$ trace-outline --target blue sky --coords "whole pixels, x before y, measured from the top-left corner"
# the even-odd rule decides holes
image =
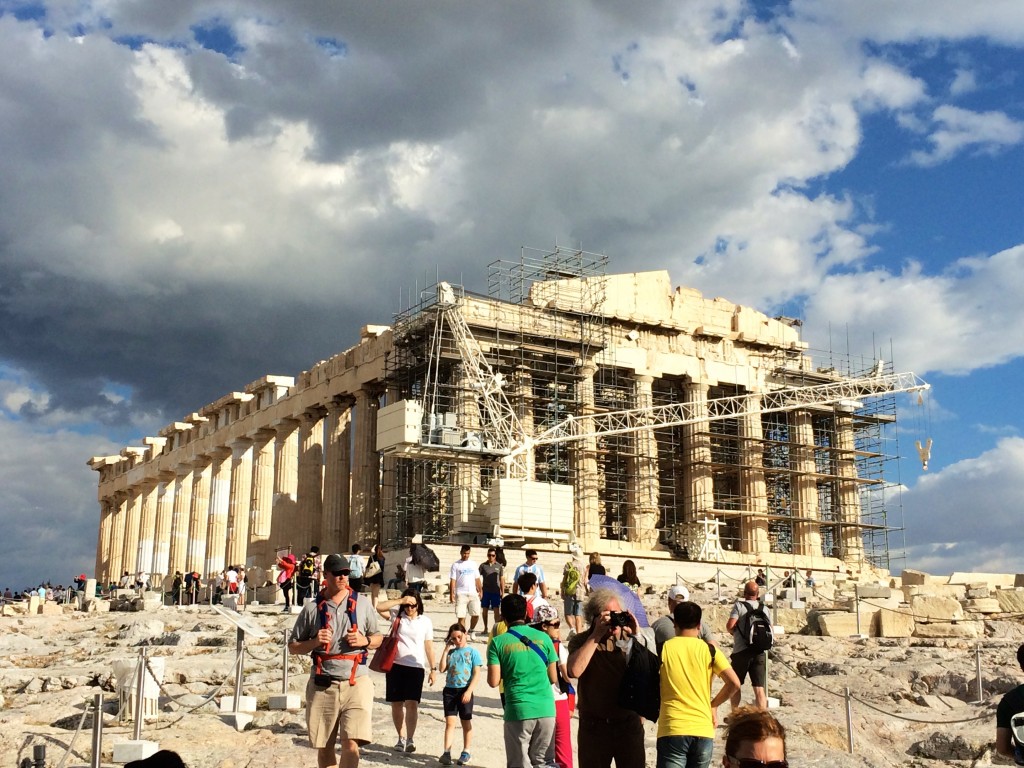
[[[0,546],[0,586],[65,580],[93,565],[98,510],[88,456],[111,453],[266,373],[293,375],[352,344],[364,323],[389,323],[401,291],[434,274],[486,291],[486,264],[531,247],[574,244],[609,255],[612,271],[668,269],[674,282],[774,313],[799,316],[811,347],[888,356],[934,385],[924,416],[907,404],[900,437],[908,565],[927,570],[1016,570],[1016,491],[1024,481],[1021,403],[1024,296],[1024,9],[1019,2],[942,0],[757,3],[727,0],[643,3],[410,4],[398,14],[382,4],[260,0],[0,2],[0,347],[0,515],[7,534]],[[927,474],[914,459],[913,440],[931,436],[935,443]]]

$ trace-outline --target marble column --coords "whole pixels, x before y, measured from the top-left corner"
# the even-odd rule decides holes
[[[123,542],[127,516],[128,494],[122,491],[117,491],[112,498],[114,505],[112,523],[110,527],[110,538],[108,546],[109,554],[106,579],[107,583],[118,581],[122,575],[123,559],[124,552],[123,547]]]
[[[122,569],[134,578],[138,570],[138,545],[141,521],[143,488],[136,486],[130,486],[128,492],[127,513],[121,546],[122,550]],[[122,574],[118,573],[117,578],[121,578]]]
[[[851,416],[837,414],[835,418],[835,430],[837,474],[843,478],[851,479],[838,481],[839,518],[843,524],[839,536],[842,546],[841,556],[844,561],[852,564],[861,562],[864,558],[864,547],[862,538],[860,497],[855,459],[855,443]]]
[[[225,560],[227,544],[227,526],[231,481],[231,450],[224,448],[218,448],[211,451],[211,472],[208,517],[208,526],[206,539],[205,576],[209,578],[225,569]]]
[[[379,505],[380,473],[380,457],[376,449],[376,436],[377,414],[379,405],[376,392],[363,388],[356,392],[354,436],[352,491],[352,527],[349,535],[352,541],[375,541],[377,534],[375,527]]]
[[[760,396],[751,394],[745,400],[745,414],[738,419],[741,504],[740,535],[742,552],[752,554],[768,554],[771,550],[769,531],[767,493],[763,462],[763,429]]]
[[[714,504],[713,472],[710,465],[711,459],[711,446],[708,421],[701,420],[685,426],[683,431],[687,455],[684,471],[687,478],[688,494],[686,501],[686,514],[688,522],[693,522],[711,514]],[[697,415],[707,413],[708,385],[702,382],[688,382],[684,387],[686,401],[693,406]]]
[[[115,506],[113,499],[105,498],[100,501],[101,511],[97,539],[97,545],[95,565],[93,575],[101,584],[109,580],[107,575],[109,568],[111,531]]]
[[[479,500],[481,487],[480,463],[456,462],[453,468],[455,486],[453,490],[452,532],[480,530],[474,526],[473,513]],[[461,428],[468,432],[479,432],[481,421],[480,403],[464,366],[460,367],[457,393],[455,399],[455,406]]]
[[[275,426],[274,457],[274,473],[271,544],[272,549],[291,545],[297,554],[305,552],[314,542],[306,541],[301,538],[301,532],[296,530],[297,460],[297,432],[298,422],[291,419],[284,419]]]
[[[149,570],[158,577],[170,575],[169,566],[170,536],[172,520],[175,475],[171,472],[162,472],[159,476],[159,482],[156,489],[156,509],[155,532],[152,563]]]
[[[628,480],[629,498],[627,540],[644,548],[652,548],[658,541],[659,491],[658,454],[654,426],[633,433],[634,454],[630,461],[630,476]],[[653,376],[637,374],[634,378],[634,400],[636,408],[650,408],[653,404]]]
[[[231,444],[230,492],[228,514],[226,559],[228,565],[245,566],[249,542],[251,501],[253,462],[253,442],[247,439],[240,439]]]
[[[377,541],[395,540],[399,538],[398,523],[396,511],[398,501],[398,473],[399,457],[389,454],[381,457],[381,475],[379,508],[377,526],[378,534]],[[385,403],[389,405],[394,403],[401,399],[399,390],[393,386],[386,390]]]
[[[794,514],[798,521],[794,526],[794,550],[796,554],[809,557],[821,557],[823,553],[820,529],[818,522],[819,514],[813,423],[811,414],[806,411],[795,411],[790,414],[790,438],[794,453],[793,460],[795,472],[793,480]]]
[[[275,446],[273,440],[275,434],[273,430],[259,430],[253,436],[252,457],[251,503],[249,515],[249,540],[246,561],[264,568],[270,568],[274,563],[274,552],[269,540],[271,536],[274,488],[274,464]]]
[[[352,400],[330,401],[327,407],[326,452],[324,474],[324,501],[323,522],[320,533],[320,541],[324,551],[333,552],[342,551],[350,541],[350,480]]]
[[[141,486],[141,510],[139,531],[136,554],[136,573],[151,573],[156,533],[156,508],[157,484],[150,480],[146,480]]]
[[[204,456],[195,459],[193,463],[192,480],[192,489],[190,497],[188,546],[186,557],[186,570],[201,572],[205,566],[209,505],[209,492],[212,469],[209,458]],[[206,574],[199,573],[205,579]]]
[[[175,469],[169,545],[168,566],[168,573],[172,575],[177,572],[185,572],[187,563],[189,534],[189,517],[191,494],[193,482],[192,473],[192,466],[187,464],[179,464]]]
[[[575,528],[579,543],[587,551],[597,550],[600,539],[601,526],[599,489],[600,483],[597,459],[597,438],[592,436],[576,442],[573,455],[575,463],[574,479],[576,502],[576,515]],[[584,433],[594,433],[593,414],[595,410],[594,377],[597,369],[593,362],[588,361],[581,366],[577,394],[579,401],[580,429]]]
[[[323,515],[323,462],[324,456],[322,415],[318,409],[304,411],[299,419],[298,438],[298,469],[296,530],[302,540],[321,547],[321,551],[328,551],[320,540],[320,526]]]

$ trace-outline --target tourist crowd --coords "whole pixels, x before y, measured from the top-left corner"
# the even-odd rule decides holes
[[[447,628],[442,648],[434,648],[434,624],[425,611],[421,593],[425,570],[434,570],[414,544],[403,567],[408,584],[399,598],[378,600],[361,592],[369,562],[356,544],[349,555],[331,554],[319,564],[322,586],[298,614],[288,642],[291,654],[310,654],[313,666],[306,691],[306,719],[319,766],[357,767],[361,747],[373,740],[371,725],[375,691],[369,669],[385,672],[384,700],[390,705],[398,753],[416,753],[423,688],[444,675],[442,702],[444,730],[440,765],[471,763],[475,693],[483,680],[498,691],[504,715],[504,750],[509,768],[606,768],[640,768],[645,765],[644,719],[657,720],[657,768],[707,768],[712,762],[719,706],[731,700],[731,719],[721,763],[725,768],[786,768],[784,730],[767,711],[764,695],[764,649],[754,627],[763,611],[756,583],[749,581],[726,626],[734,637],[732,658],[717,650],[700,610],[681,586],[669,590],[667,613],[649,628],[637,621],[639,578],[631,562],[617,580],[608,579],[596,554],[585,567],[576,555],[564,566],[559,593],[568,630],[568,642],[562,643],[562,622],[536,551],[526,550],[526,561],[514,569],[507,595],[502,552],[490,547],[485,563],[476,563],[467,544],[449,570],[449,596],[458,620]],[[740,687],[749,674],[758,707],[740,708]],[[485,651],[473,647],[479,625],[487,639]],[[576,754],[572,748],[571,719],[577,718]],[[461,726],[461,746],[455,736]]]

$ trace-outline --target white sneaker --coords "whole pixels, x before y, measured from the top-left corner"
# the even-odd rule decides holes
[[[398,752],[406,752],[406,741],[403,737],[399,737],[395,745],[394,750]]]

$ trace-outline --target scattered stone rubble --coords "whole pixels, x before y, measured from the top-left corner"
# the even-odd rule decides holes
[[[769,695],[780,702],[777,713],[789,731],[791,760],[799,766],[991,766],[997,698],[1024,680],[1013,656],[1024,639],[1024,624],[1014,607],[1024,608],[1024,589],[1014,580],[986,578],[984,574],[955,574],[956,580],[907,571],[883,584],[845,581],[778,594],[771,609],[781,631],[769,670]],[[207,606],[149,608],[143,599],[141,611],[108,613],[103,609],[29,615],[27,608],[0,620],[0,751],[21,760],[36,739],[48,744],[50,764],[57,764],[82,719],[84,707],[96,693],[104,693],[104,762],[110,762],[113,743],[132,738],[133,722],[119,723],[114,661],[133,663],[142,647],[165,667],[157,721],[145,725],[143,735],[181,753],[192,768],[252,767],[308,762],[303,713],[268,709],[270,697],[281,693],[281,636],[294,619],[274,606],[248,608],[245,616],[268,632],[269,638],[246,642],[245,693],[256,698],[257,710],[241,735],[219,712],[219,699],[233,696],[235,628]],[[475,756],[482,765],[502,765],[500,708],[495,692],[485,686],[479,691]],[[733,597],[712,583],[690,586],[725,651],[732,643],[723,630]],[[426,692],[417,744],[424,756],[441,753],[440,685]],[[380,700],[374,714],[377,741],[364,750],[364,766],[403,763],[390,750],[393,734],[388,707]],[[453,608],[438,591],[427,595],[437,642],[452,619]],[[305,658],[290,658],[289,692],[302,695],[310,666]],[[659,585],[643,599],[652,618],[663,610],[666,585]],[[89,764],[89,738],[86,732],[76,739],[70,764]],[[845,691],[852,697],[854,753],[847,753]],[[983,700],[979,705],[976,668],[980,648]],[[648,723],[648,745],[653,763],[655,726]],[[377,680],[378,699],[382,699],[383,681]]]

